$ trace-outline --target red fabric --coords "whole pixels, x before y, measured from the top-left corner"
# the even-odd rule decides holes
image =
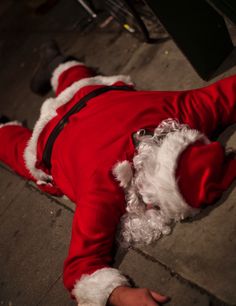
[[[210,137],[219,129],[221,130],[228,125],[236,122],[236,75],[201,89],[171,92],[151,91],[122,92],[118,91],[108,92],[89,101],[87,106],[78,113],[71,116],[67,125],[63,128],[54,145],[52,155],[52,175],[56,185],[60,188],[62,192],[75,202],[77,206],[73,222],[71,243],[68,256],[64,266],[64,284],[70,291],[82,275],[110,265],[112,260],[112,248],[115,238],[115,233],[121,216],[125,211],[125,203],[123,191],[119,188],[110,171],[116,162],[127,159],[131,161],[135,151],[132,141],[131,134],[142,128],[154,129],[163,120],[169,118],[177,118],[181,122],[201,131]],[[177,173],[179,180],[179,187],[188,203],[196,208],[206,204],[211,204],[230,184],[235,177],[235,160],[226,159],[223,148],[215,142],[208,145],[198,143],[186,149],[180,158]],[[16,156],[22,153],[29,135],[23,137],[1,138],[10,131],[10,126],[0,130],[0,135],[2,146],[0,150],[0,158],[21,174],[31,179],[25,171],[23,159]],[[38,146],[38,158],[41,159],[43,149],[49,133],[67,110],[77,102],[79,98],[98,86],[87,86],[75,94],[71,101],[57,110],[58,116],[49,122],[40,135]],[[64,73],[59,79],[58,93],[77,80],[89,75],[80,67],[75,67]],[[7,160],[5,151],[6,145],[11,152]],[[15,155],[18,145],[20,149]]]
[[[57,96],[63,91],[71,85],[72,85],[74,81],[78,81],[81,79],[88,78],[94,76],[94,72],[92,70],[87,67],[83,65],[77,65],[79,66],[74,66],[66,70],[62,73],[60,75],[58,79],[58,86],[56,90],[56,96]]]
[[[76,280],[80,279],[81,275],[85,274],[89,274],[97,270],[111,265],[113,258],[113,250],[115,239],[114,239],[120,218],[125,212],[125,200],[122,192],[115,181],[111,179],[111,174],[106,170],[108,165],[104,166],[104,170],[100,169],[94,172],[93,176],[88,181],[89,188],[82,195],[77,197],[76,201],[77,205],[73,221],[71,242],[68,256],[64,264],[64,285],[70,290],[72,290]],[[78,189],[80,188],[78,183]]]
[[[25,178],[29,180],[34,180],[28,170],[26,169],[23,157],[24,151],[27,144],[32,134],[32,132],[26,128],[21,126],[15,125],[10,125],[0,128],[0,139],[1,143],[0,150],[0,160],[9,166],[13,169],[20,175]]]
[[[25,165],[24,156],[23,158],[25,148],[29,140],[32,135],[32,131],[24,127],[17,125],[7,125],[7,126],[0,128],[0,139],[1,143],[0,150],[0,160],[13,169],[17,173],[26,179],[31,180],[37,183],[37,180],[32,176],[28,170]],[[51,194],[57,196],[63,196],[62,192],[54,185],[46,184],[41,185],[37,185],[39,189],[43,191]]]
[[[203,144],[199,142],[188,147],[180,157],[176,174],[179,188],[187,203],[193,207],[198,208],[202,207],[204,205],[209,205],[214,203],[230,185],[236,177],[236,159],[232,159],[230,156],[226,157],[224,149],[219,142],[213,142],[209,144]]]

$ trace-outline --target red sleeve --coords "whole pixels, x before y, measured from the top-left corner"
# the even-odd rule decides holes
[[[23,177],[36,183],[37,187],[43,191],[52,194],[56,196],[61,196],[63,195],[59,189],[55,186],[51,184],[44,184],[39,182],[34,178],[26,167],[24,157],[24,152],[27,145],[32,135],[32,131],[27,128],[23,127],[20,123],[16,122],[10,122],[4,125],[0,125],[0,143],[1,141],[0,150],[0,160],[7,165],[18,174]]]
[[[23,156],[25,148],[32,134],[32,131],[14,122],[13,123],[9,123],[0,127],[0,139],[1,143],[0,150],[0,160],[7,165],[16,172],[23,177],[30,180],[34,180],[34,179],[29,172],[25,165],[25,162]]]
[[[205,144],[198,142],[193,145],[189,146],[181,155],[180,157],[176,174],[180,190],[187,203],[193,207],[198,208],[202,206],[211,204],[217,200],[236,178],[236,159],[233,159],[232,156],[228,156],[225,154],[225,150],[219,142],[213,142],[209,144]]]
[[[84,194],[77,202],[77,206],[73,221],[72,230],[72,234],[68,257],[65,261],[64,266],[64,283],[70,292],[74,287],[73,295],[79,300],[89,304],[93,302],[89,292],[92,286],[96,293],[104,301],[115,287],[127,283],[126,279],[115,270],[110,268],[113,260],[114,245],[117,228],[120,218],[125,211],[125,202],[122,190],[111,176],[110,171],[103,171],[99,173],[97,172],[91,179],[88,190]]]

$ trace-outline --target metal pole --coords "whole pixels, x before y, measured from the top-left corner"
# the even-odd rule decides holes
[[[93,18],[97,18],[97,15],[85,1],[81,0],[77,0],[80,4]]]

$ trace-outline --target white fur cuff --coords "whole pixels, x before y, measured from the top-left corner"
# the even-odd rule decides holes
[[[55,92],[56,92],[58,85],[58,81],[61,74],[67,70],[71,68],[79,65],[83,65],[84,67],[84,64],[75,60],[71,60],[73,61],[68,61],[59,65],[54,71],[52,75],[51,82],[52,87],[54,91]]]
[[[127,188],[132,179],[133,175],[133,172],[132,167],[130,162],[126,160],[119,162],[114,166],[113,170],[113,174],[118,181],[120,182],[120,186],[126,188]]]
[[[22,123],[18,121],[12,121],[10,122],[5,123],[1,124],[0,123],[0,128],[2,128],[8,126],[22,126]]]
[[[93,274],[89,275],[83,275],[79,281],[77,281],[71,293],[75,296],[79,306],[105,306],[110,295],[115,288],[119,286],[129,286],[128,280],[123,276],[119,270],[112,268],[104,268],[94,272]]]

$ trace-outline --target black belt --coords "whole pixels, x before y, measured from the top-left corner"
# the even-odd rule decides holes
[[[133,91],[135,90],[131,87],[127,86],[104,86],[106,87],[101,87],[93,91],[86,95],[77,102],[63,117],[58,123],[52,131],[48,138],[47,142],[45,146],[42,159],[44,164],[47,168],[49,171],[51,168],[51,158],[53,146],[56,139],[59,134],[62,130],[66,123],[67,123],[70,116],[78,112],[83,108],[85,107],[87,102],[91,99],[109,91],[115,90],[126,91]]]

